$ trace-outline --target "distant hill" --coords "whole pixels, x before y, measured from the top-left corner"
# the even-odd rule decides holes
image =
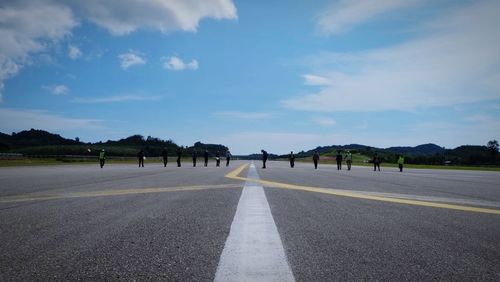
[[[105,149],[109,155],[118,156],[135,156],[139,150],[143,150],[147,156],[159,156],[164,148],[168,151],[169,156],[174,156],[178,148],[182,147],[184,156],[190,156],[194,148],[200,153],[206,149],[209,150],[210,155],[213,157],[218,150],[223,156],[228,148],[220,144],[206,144],[199,142],[190,147],[183,147],[178,145],[171,140],[164,140],[150,136],[134,135],[118,140],[109,140],[105,142],[87,143],[81,142],[77,139],[68,139],[56,134],[41,130],[33,129],[10,134],[0,133],[0,152],[9,153],[18,153],[35,156],[56,155],[95,155],[98,150]]]
[[[53,134],[46,131],[41,130],[31,129],[32,130],[22,131],[17,133],[13,133],[11,135],[0,133],[0,148],[3,150],[17,149],[19,148],[39,146],[60,145],[72,145],[83,144],[80,142],[72,139],[68,139],[64,138],[57,134]]]
[[[385,149],[388,151],[405,155],[430,155],[441,154],[445,152],[445,148],[439,146],[435,144],[430,143],[428,144],[424,144],[413,147],[392,147]]]

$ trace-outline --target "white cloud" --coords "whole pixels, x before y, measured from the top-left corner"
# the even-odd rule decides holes
[[[133,0],[111,1],[89,0],[84,1],[42,0],[35,1],[25,0],[17,1],[3,1],[0,6],[0,103],[2,99],[5,81],[14,76],[26,65],[30,63],[34,54],[47,51],[61,40],[71,35],[72,30],[83,20],[89,20],[117,35],[124,35],[139,29],[147,29],[158,30],[164,33],[177,30],[196,32],[199,22],[204,18],[211,18],[219,20],[237,18],[236,8],[231,0],[207,0],[203,1],[191,0]],[[70,58],[75,59],[81,56],[81,51],[75,46],[70,46],[68,52]],[[138,58],[132,58],[131,62],[141,62]]]
[[[475,2],[470,6],[456,10],[447,15],[440,15],[439,19],[426,24],[427,35],[403,44],[382,49],[356,53],[346,53],[322,54],[310,61],[315,61],[314,68],[319,68],[322,73],[328,73],[327,79],[335,83],[321,87],[319,92],[282,101],[285,107],[298,110],[331,112],[336,111],[354,111],[409,110],[425,107],[445,106],[500,98],[500,81],[492,79],[500,76],[500,53],[497,48],[500,44],[500,35],[497,31],[500,21],[496,11],[500,10],[500,2],[496,1]],[[331,107],[335,104],[343,107]]]
[[[357,0],[340,0],[327,8],[319,17],[318,22],[319,28],[324,32],[330,34],[338,34],[346,32],[353,28],[354,26],[359,25],[371,20],[376,17],[398,9],[411,7],[420,1],[412,0],[379,0],[375,1]]]
[[[75,60],[81,57],[82,55],[82,53],[80,49],[75,45],[72,45],[72,44],[68,46],[68,55],[70,59]]]
[[[328,127],[336,125],[336,121],[333,119],[326,117],[316,117],[312,118],[312,121],[317,124],[323,126]]]
[[[69,89],[67,86],[63,85],[54,85],[52,86],[43,86],[43,88],[49,91],[54,95],[58,95],[57,96],[61,95],[65,95],[69,93]]]
[[[72,28],[77,25],[77,21],[74,19],[72,11],[66,6],[42,1],[9,1],[0,5],[0,102],[4,85],[4,81],[16,75],[24,65],[29,64],[28,55],[46,50],[50,44],[58,41],[69,35]]]
[[[110,103],[119,102],[140,101],[156,101],[161,99],[161,97],[159,96],[152,96],[132,95],[119,95],[115,96],[106,97],[94,98],[78,98],[74,100],[73,101],[73,102],[86,104],[97,103]]]
[[[272,114],[263,112],[237,112],[232,111],[228,112],[219,112],[211,113],[215,116],[216,116],[233,119],[254,120],[266,119],[272,117]]]
[[[130,33],[141,28],[154,29],[166,33],[173,30],[196,31],[200,20],[204,18],[225,19],[237,19],[237,13],[236,8],[231,0],[151,0],[147,1],[135,0],[107,1],[95,0],[88,0],[84,1],[75,1],[75,5],[82,15],[98,25],[105,28],[115,35],[122,35]]]
[[[328,78],[323,76],[308,74],[304,75],[303,76],[306,85],[321,86],[331,85],[332,83],[332,81]]]
[[[199,66],[197,60],[193,59],[190,63],[186,63],[181,59],[175,56],[170,56],[172,57],[163,57],[162,59],[163,63],[163,67],[166,69],[177,71],[181,71],[186,69],[197,70]]]
[[[0,108],[0,130],[6,132],[24,130],[31,128],[43,129],[48,131],[75,130],[85,129],[90,130],[103,129],[103,127],[100,120],[90,119],[85,119],[69,118],[48,112],[32,110],[16,109]]]
[[[117,57],[120,59],[120,64],[121,68],[125,70],[132,66],[137,65],[142,65],[146,64],[146,59],[142,57],[140,57],[144,55],[134,50],[130,50],[128,51],[130,52],[121,54]]]

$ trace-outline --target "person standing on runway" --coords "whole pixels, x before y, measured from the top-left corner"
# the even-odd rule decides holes
[[[295,157],[293,153],[293,151],[291,151],[289,157],[290,164],[291,168],[294,168],[294,165]]]
[[[219,167],[220,165],[220,154],[218,150],[216,153],[216,157],[215,155],[216,159],[216,167]]]
[[[380,158],[378,154],[379,153],[375,153],[373,157],[374,171],[378,170],[377,169],[377,167],[379,172],[380,170]]]
[[[403,172],[404,158],[404,156],[403,155],[399,155],[398,160],[398,164],[400,172]]]
[[[265,150],[261,150],[262,155],[263,167],[261,168],[265,169],[266,167],[266,163],[268,158],[268,154]]]
[[[144,161],[145,155],[143,150],[140,150],[137,157],[138,157],[139,167],[142,167],[140,166],[144,167]]]
[[[348,149],[345,156],[345,158],[347,165],[348,170],[351,170],[352,160],[352,154]]]
[[[197,157],[197,153],[196,149],[193,149],[192,155],[193,167],[196,167]]]
[[[226,167],[228,167],[230,162],[230,160],[232,156],[229,150],[227,150],[226,153]]]
[[[168,150],[167,152],[166,148],[163,148],[162,152],[161,153],[163,160],[164,167],[166,167],[168,162]]]
[[[182,153],[182,149],[179,147],[177,150],[177,167],[181,167],[181,161]]]
[[[317,169],[318,165],[319,158],[319,154],[318,151],[315,151],[313,155],[313,160],[315,169]]]
[[[207,149],[206,151],[205,149],[204,156],[204,166],[207,167],[208,163],[209,154]]]
[[[337,150],[336,159],[337,166],[337,170],[341,170],[342,168],[342,158],[341,151],[339,150]]]
[[[105,151],[103,148],[99,154],[99,158],[100,166],[102,169],[105,163]]]

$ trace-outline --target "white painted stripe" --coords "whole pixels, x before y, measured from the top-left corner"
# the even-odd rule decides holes
[[[262,186],[251,182],[247,182],[244,187],[238,204],[236,213],[231,226],[230,233],[226,241],[220,260],[215,277],[215,281],[295,281],[286,257],[280,237],[273,218]],[[253,163],[249,167],[248,178],[259,178],[257,172]]]

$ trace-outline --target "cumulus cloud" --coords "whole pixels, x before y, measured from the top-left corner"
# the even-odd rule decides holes
[[[186,63],[181,59],[179,57],[173,56],[171,57],[163,57],[162,59],[164,68],[167,69],[175,71],[181,71],[187,69],[193,70],[197,70],[199,66],[197,60],[193,59],[190,63]]]
[[[140,57],[144,55],[139,52],[133,50],[129,50],[129,52],[127,53],[120,54],[118,57],[120,61],[120,64],[121,68],[125,70],[132,66],[138,65],[142,65],[146,64],[146,59],[142,57]]]
[[[69,89],[67,86],[63,85],[55,85],[51,86],[44,86],[43,88],[49,91],[54,95],[58,96],[61,95],[65,95],[69,93]]]
[[[446,14],[440,15],[439,19],[426,23],[423,29],[428,34],[402,44],[382,49],[353,53],[341,53],[321,54],[315,57],[312,67],[319,69],[321,74],[327,73],[326,80],[334,82],[324,86],[318,91],[304,96],[287,99],[281,102],[287,108],[310,111],[355,111],[408,110],[426,107],[456,105],[454,104],[500,99],[500,68],[500,53],[497,48],[500,44],[500,35],[497,31],[500,21],[496,11],[500,10],[500,2],[496,1],[476,2]],[[338,103],[343,107],[331,107]]]
[[[331,85],[332,83],[330,79],[326,77],[317,75],[307,74],[305,75],[303,75],[304,81],[305,79],[305,84],[310,85],[316,86],[320,86]]]
[[[355,0],[341,0],[331,5],[319,16],[318,25],[322,32],[329,34],[338,34],[346,32],[353,28],[354,26],[362,24],[388,12],[403,8],[407,8],[413,6],[420,1],[414,0],[379,0],[375,1]]]
[[[98,25],[109,30],[112,34],[119,35],[127,34],[142,28],[158,30],[164,33],[175,30],[192,31],[196,31],[200,20],[204,18],[225,19],[237,19],[237,11],[235,6],[231,0],[152,0],[148,1],[134,0],[110,1],[88,0],[86,1],[75,1],[75,5],[83,16]]]
[[[68,55],[70,59],[75,60],[81,57],[82,55],[82,53],[80,49],[75,45],[70,44],[68,47]]]
[[[16,75],[22,67],[29,63],[28,58],[30,54],[46,50],[51,44],[60,40],[69,35],[72,29],[78,24],[73,15],[72,11],[66,6],[54,3],[47,3],[44,1],[9,1],[0,5],[0,100],[4,86],[4,81]]]
[[[52,46],[71,34],[72,30],[83,20],[88,20],[106,29],[114,35],[124,35],[140,29],[156,30],[165,33],[178,30],[195,32],[200,21],[205,18],[219,19],[237,19],[236,8],[231,0],[207,0],[203,1],[191,0],[133,0],[111,1],[89,0],[83,1],[43,0],[34,1],[30,0],[20,0],[18,1],[3,1],[0,7],[0,99],[1,102],[5,80],[17,75],[20,70],[29,63],[33,54],[50,50]],[[69,45],[68,56],[72,59],[77,59],[82,55],[77,46]],[[130,62],[140,63],[142,59],[132,56]]]

